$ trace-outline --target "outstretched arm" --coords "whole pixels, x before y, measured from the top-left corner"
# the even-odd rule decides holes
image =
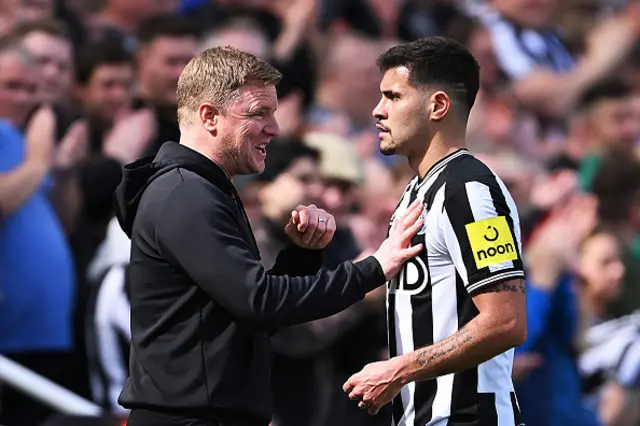
[[[227,196],[220,189],[186,180],[167,193],[161,207],[161,212],[155,220],[155,232],[160,255],[173,265],[186,273],[193,282],[235,318],[237,322],[248,324],[257,329],[270,330],[275,328],[307,322],[332,315],[363,299],[366,293],[384,284],[387,279],[396,275],[405,260],[415,255],[423,246],[410,246],[411,239],[423,224],[418,218],[421,211],[419,203],[390,232],[390,236],[381,246],[376,255],[355,263],[345,262],[332,270],[323,268],[315,275],[293,277],[268,274],[239,227],[237,217]]]

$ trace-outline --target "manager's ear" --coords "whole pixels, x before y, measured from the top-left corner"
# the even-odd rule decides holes
[[[198,114],[200,121],[206,130],[210,132],[216,132],[219,120],[219,112],[211,103],[205,103],[201,104],[198,110]]]
[[[430,98],[430,108],[429,115],[432,121],[439,121],[445,118],[445,117],[449,112],[452,108],[451,98],[443,91],[439,90],[433,93]]]

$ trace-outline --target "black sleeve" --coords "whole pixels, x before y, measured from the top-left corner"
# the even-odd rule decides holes
[[[357,263],[345,262],[333,270],[322,269],[316,274],[302,277],[278,276],[267,273],[258,258],[251,251],[240,230],[240,224],[225,194],[213,187],[186,180],[177,186],[168,194],[156,223],[156,238],[161,256],[184,272],[215,301],[240,320],[248,321],[261,328],[272,328],[311,321],[337,313],[363,298],[365,294],[385,282],[384,274],[377,260],[372,257]]]
[[[283,275],[296,276],[315,275],[321,269],[323,259],[322,250],[311,250],[291,245],[283,249],[277,256],[275,264],[268,273],[272,275],[282,276]]]

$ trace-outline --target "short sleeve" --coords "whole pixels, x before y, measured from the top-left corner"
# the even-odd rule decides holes
[[[447,250],[458,273],[462,279],[469,294],[486,286],[511,279],[524,277],[524,272],[521,254],[521,236],[516,206],[506,187],[494,175],[485,179],[454,184],[445,186],[445,198],[440,223],[440,227]]]

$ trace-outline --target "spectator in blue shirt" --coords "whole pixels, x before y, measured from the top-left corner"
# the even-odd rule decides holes
[[[54,165],[54,145],[50,130],[54,127],[55,118],[50,109],[41,109],[33,118],[38,125],[30,128],[25,137],[7,121],[0,121],[0,353],[52,380],[61,383],[70,372],[69,356],[73,348],[72,327],[74,284],[74,264],[63,228],[48,198],[48,192],[53,183],[50,173]],[[46,408],[6,387],[2,393],[0,424],[8,426],[18,425],[23,426],[39,425],[49,413]]]

